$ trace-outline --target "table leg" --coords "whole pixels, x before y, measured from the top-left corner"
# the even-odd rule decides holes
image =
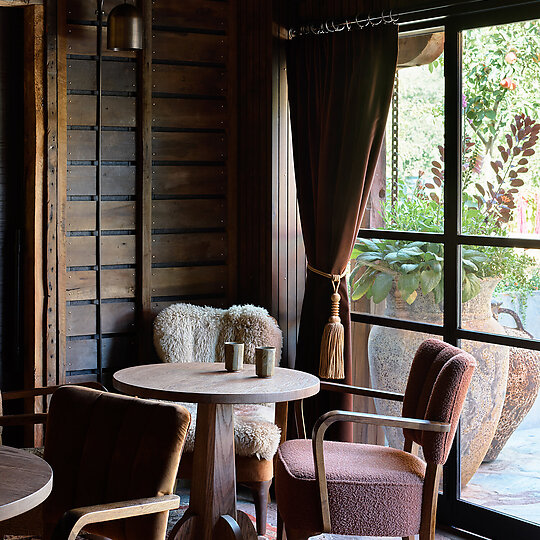
[[[198,540],[211,540],[218,538],[236,540],[257,538],[253,524],[245,524],[244,513],[240,518],[240,527],[237,522],[235,466],[233,422],[233,406],[228,404],[199,404],[197,410],[197,419],[190,498],[190,503],[186,518],[179,521],[169,536],[171,540],[189,539]]]

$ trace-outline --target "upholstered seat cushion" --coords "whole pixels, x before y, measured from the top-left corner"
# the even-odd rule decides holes
[[[324,441],[324,452],[333,532],[337,534],[355,534],[369,536],[407,536],[419,533],[425,463],[415,456],[393,448],[370,445]],[[297,530],[322,531],[322,524],[318,491],[315,480],[312,441],[303,439],[286,441],[279,448],[275,475],[278,507],[285,522]]]
[[[234,431],[235,451],[237,455],[249,457],[255,456],[260,459],[271,460],[276,453],[280,440],[280,428],[274,424],[274,406],[267,404],[244,404],[242,405],[234,405]],[[179,403],[191,413],[191,422],[185,442],[184,452],[192,452],[194,448],[196,420],[196,404],[190,403]]]

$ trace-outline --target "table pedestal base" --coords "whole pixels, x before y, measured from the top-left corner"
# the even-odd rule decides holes
[[[199,403],[197,410],[197,421],[189,508],[171,532],[170,540],[230,540],[257,540],[257,534],[248,516],[242,512],[237,512],[233,421],[233,406],[229,404],[211,404]]]

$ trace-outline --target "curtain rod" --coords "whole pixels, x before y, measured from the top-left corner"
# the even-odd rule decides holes
[[[470,0],[460,4],[452,3],[440,6],[436,6],[407,10],[382,12],[377,15],[357,16],[350,19],[329,20],[322,22],[310,23],[289,29],[288,34],[289,39],[302,36],[325,34],[377,26],[381,24],[397,24],[401,26],[414,23],[440,20],[457,13],[469,15],[491,11],[505,7],[514,7],[538,4],[538,0],[526,0],[510,3],[506,1],[492,2],[484,0]]]

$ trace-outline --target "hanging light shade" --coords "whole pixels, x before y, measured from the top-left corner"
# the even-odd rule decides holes
[[[121,51],[125,51],[142,49],[143,31],[142,17],[136,7],[131,4],[126,3],[118,5],[111,10],[108,17],[107,46],[108,50]]]

